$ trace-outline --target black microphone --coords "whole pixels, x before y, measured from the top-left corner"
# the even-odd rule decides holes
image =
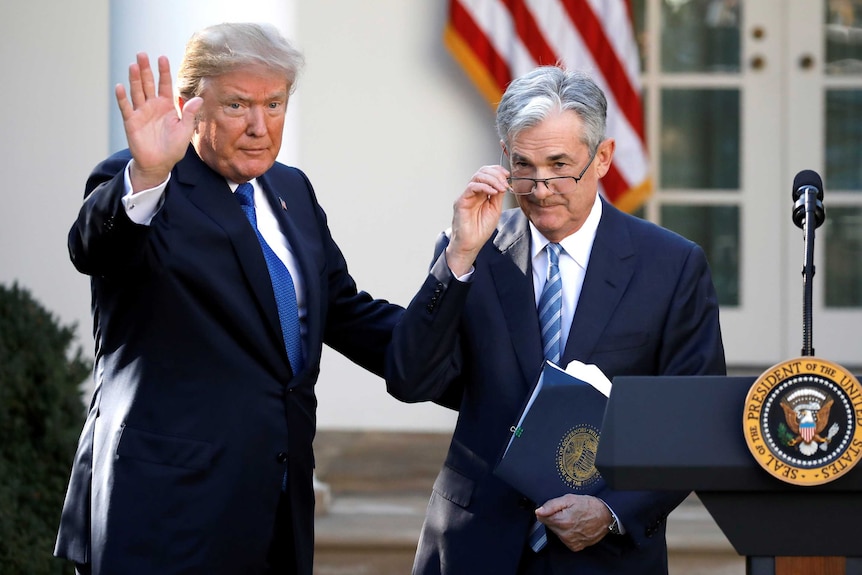
[[[794,202],[792,217],[794,223],[798,228],[803,228],[806,218],[806,198],[808,194],[814,194],[813,207],[815,224],[815,228],[820,226],[825,220],[825,209],[822,202],[823,198],[823,189],[822,180],[819,174],[812,170],[802,170],[794,178],[792,195]]]

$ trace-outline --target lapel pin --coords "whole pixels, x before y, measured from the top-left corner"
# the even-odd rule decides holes
[[[287,211],[287,207],[285,201],[280,197],[278,198],[281,206],[284,211]]]

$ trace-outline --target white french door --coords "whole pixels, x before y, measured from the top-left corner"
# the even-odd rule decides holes
[[[862,93],[862,0],[636,0],[633,4],[641,41],[645,114],[656,191],[642,215],[695,240],[707,251],[720,299],[723,334],[730,366],[761,368],[801,354],[803,235],[791,222],[793,177],[802,169],[813,169],[823,176],[827,222],[816,230],[813,341],[816,354],[849,367],[862,366]]]

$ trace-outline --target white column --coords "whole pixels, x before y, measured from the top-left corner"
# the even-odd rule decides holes
[[[266,22],[274,25],[290,40],[295,43],[296,17],[296,0],[110,0],[110,65],[109,69],[112,106],[110,108],[110,152],[127,147],[121,119],[113,95],[113,88],[118,82],[128,86],[128,65],[133,63],[138,52],[146,52],[155,67],[155,61],[161,54],[169,57],[174,82],[186,43],[195,31],[206,26],[227,22]],[[298,164],[298,99],[294,94],[289,105],[280,160],[293,165]]]

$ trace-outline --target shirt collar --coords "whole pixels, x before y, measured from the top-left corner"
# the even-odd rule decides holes
[[[239,184],[229,179],[225,178],[228,185],[231,191],[231,192],[235,193],[237,188],[238,188]],[[260,185],[258,183],[256,177],[246,182],[252,185],[253,189],[257,190],[260,189]]]

